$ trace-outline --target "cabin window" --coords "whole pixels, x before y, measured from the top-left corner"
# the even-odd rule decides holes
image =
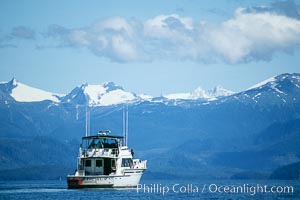
[[[96,160],[96,167],[102,167],[103,165],[103,164],[102,160]]]
[[[111,161],[111,167],[114,168],[116,167],[116,162],[113,158]]]
[[[87,167],[91,167],[91,160],[85,160],[85,166]]]
[[[95,148],[96,146],[95,140],[92,140],[92,141],[89,146],[88,148],[91,149],[91,148]]]
[[[132,167],[133,165],[132,159],[130,158],[124,158],[126,159],[122,159],[122,167]]]

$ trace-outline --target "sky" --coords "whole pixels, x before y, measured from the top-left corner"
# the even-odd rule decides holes
[[[28,85],[48,91],[65,94],[71,91],[75,87],[84,83],[95,84],[112,81],[121,86],[127,91],[138,93],[144,93],[154,96],[178,92],[191,92],[199,86],[207,90],[219,86],[237,92],[244,90],[255,84],[268,78],[283,73],[300,73],[300,1],[292,0],[283,1],[259,0],[244,1],[232,0],[221,1],[171,0],[150,1],[130,0],[125,1],[107,0],[91,0],[87,1],[79,0],[29,0],[25,1],[9,0],[0,0],[0,81],[9,81],[14,77],[19,81]]]

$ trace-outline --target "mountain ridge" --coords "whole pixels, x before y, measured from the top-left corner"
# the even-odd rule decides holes
[[[113,82],[105,82],[99,85],[89,84],[85,83],[81,85],[76,87],[70,92],[66,94],[59,94],[46,91],[36,88],[27,85],[20,82],[14,78],[10,81],[6,82],[0,82],[0,90],[2,87],[2,92],[6,93],[6,95],[10,95],[15,101],[22,102],[36,102],[48,100],[58,103],[72,103],[81,105],[96,106],[108,106],[118,104],[136,102],[146,101],[150,101],[154,99],[160,97],[153,97],[146,94],[142,94],[138,95],[133,92],[129,92],[125,91],[122,87],[118,85]],[[207,100],[214,100],[219,97],[228,96],[235,93],[220,86],[217,86],[212,89],[206,91],[200,87],[196,88],[193,92],[187,93],[173,93],[161,96],[166,100],[196,100],[200,99]]]
[[[147,101],[142,98],[137,101],[124,101],[129,107],[130,134],[129,144],[135,151],[135,155],[148,160],[149,169],[153,172],[171,172],[175,175],[180,175],[179,172],[188,167],[190,176],[209,177],[223,177],[228,178],[235,174],[252,171],[264,173],[270,173],[278,167],[293,162],[300,161],[300,154],[298,148],[300,140],[299,132],[300,108],[300,91],[299,84],[300,74],[281,74],[264,83],[248,90],[220,97],[215,100],[206,99],[167,99],[163,97],[154,97]],[[61,97],[60,104],[49,100],[37,102],[17,102],[9,94],[9,85],[0,84],[0,139],[0,155],[0,163],[6,163],[0,166],[2,170],[27,167],[31,163],[37,166],[64,160],[64,165],[73,164],[75,156],[70,157],[57,152],[64,151],[76,156],[80,138],[85,134],[85,125],[86,109],[89,109],[91,116],[91,134],[96,133],[100,130],[111,130],[112,134],[117,135],[122,134],[122,116],[124,103],[108,105],[92,106],[86,106],[87,99],[84,93],[88,84],[78,86],[76,91],[70,92],[68,98]],[[120,90],[117,86],[108,83],[101,86],[104,94]],[[47,161],[43,157],[37,156],[39,151],[51,155]],[[23,153],[26,158],[34,159],[32,161],[20,162],[20,157]],[[22,141],[38,146],[34,147],[23,145]],[[56,150],[52,150],[50,146],[56,146]],[[97,94],[93,100],[97,100]],[[91,94],[88,89],[87,93]]]
[[[243,91],[235,93],[220,86],[217,86],[209,90],[205,90],[200,87],[196,88],[193,92],[187,93],[174,93],[163,95],[160,97],[155,97],[145,94],[138,95],[133,92],[126,91],[120,86],[112,82],[105,82],[98,85],[88,84],[86,83],[76,87],[67,94],[63,95],[50,92],[28,86],[18,81],[14,78],[10,81],[0,83],[1,96],[9,96],[16,101],[21,102],[36,102],[48,100],[58,103],[72,103],[80,105],[97,106],[108,106],[125,103],[132,103],[146,101],[160,102],[175,101],[187,101],[200,100],[206,102],[216,101],[225,97],[231,97],[237,100],[239,99],[257,102],[261,99],[266,99],[270,98],[274,99],[278,98],[283,102],[292,100],[290,99],[286,99],[287,94],[281,91],[281,86],[288,92],[291,90],[298,90],[300,87],[300,74],[296,73],[290,74],[287,73],[274,76],[254,85]],[[267,91],[273,93],[273,97],[265,97],[261,94]],[[297,95],[293,100],[300,97]]]

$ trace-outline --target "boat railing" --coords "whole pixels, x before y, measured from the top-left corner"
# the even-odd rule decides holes
[[[147,160],[143,160],[143,161],[139,159],[133,159],[133,165],[135,169],[146,169],[147,167]]]
[[[117,149],[119,148],[93,148],[91,149],[86,149],[83,154],[83,156],[88,157],[118,157],[119,150]]]

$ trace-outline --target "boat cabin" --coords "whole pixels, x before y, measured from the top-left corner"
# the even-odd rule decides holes
[[[120,156],[123,158],[119,159],[120,151],[124,151],[124,147],[122,146],[123,138],[122,136],[113,136],[102,133],[94,136],[87,136],[82,138],[82,143],[80,147],[79,157],[78,162],[78,170],[77,170],[79,174],[90,175],[108,175],[112,173],[116,173],[117,168],[118,164],[118,160],[121,160],[119,163],[120,167],[129,167],[129,168],[133,166],[132,153],[129,154],[127,153],[127,156]],[[126,152],[129,152],[127,146]]]

